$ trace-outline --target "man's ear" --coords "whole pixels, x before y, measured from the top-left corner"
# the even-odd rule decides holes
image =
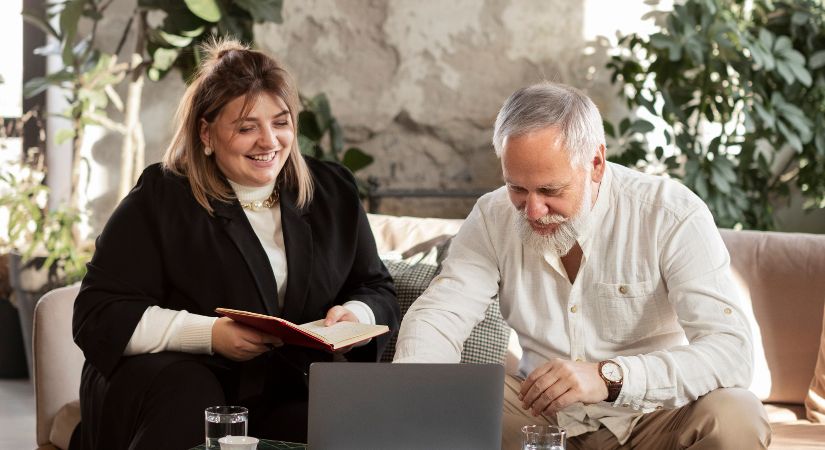
[[[605,146],[602,144],[600,144],[599,149],[594,154],[592,158],[591,163],[593,167],[591,174],[591,181],[596,183],[600,183],[604,175],[604,172],[606,168],[605,151]]]
[[[210,136],[209,123],[203,118],[201,118],[199,124],[199,136],[201,140],[204,147],[210,147]]]

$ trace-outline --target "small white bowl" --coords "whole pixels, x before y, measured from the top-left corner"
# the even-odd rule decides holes
[[[221,450],[256,450],[259,442],[259,439],[247,436],[226,436],[219,439],[219,442]]]

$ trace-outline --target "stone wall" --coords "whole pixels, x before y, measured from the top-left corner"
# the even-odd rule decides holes
[[[589,66],[604,67],[603,55],[585,57],[582,29],[585,2],[561,0],[537,1],[459,0],[451,1],[343,1],[285,1],[284,24],[258,27],[258,45],[284,62],[296,74],[301,91],[308,95],[326,92],[344,129],[348,144],[358,146],[377,159],[363,174],[376,177],[381,189],[419,189],[487,191],[501,184],[500,167],[490,144],[495,115],[506,97],[519,87],[545,79],[561,81],[587,89],[604,109],[612,109],[615,95],[604,74],[588,75]],[[379,208],[384,213],[429,216],[464,217],[473,204],[473,199],[385,199]]]
[[[284,23],[257,26],[256,33],[259,47],[281,60],[294,73],[302,93],[310,96],[325,91],[331,102],[333,111],[343,125],[347,146],[358,146],[376,158],[374,164],[360,174],[376,177],[381,189],[414,189],[486,191],[500,186],[500,167],[490,145],[494,118],[503,101],[515,88],[546,79],[568,83],[586,90],[608,115],[619,105],[603,68],[607,58],[602,48],[585,55],[588,44],[583,33],[587,2],[562,0],[511,1],[497,0],[414,0],[374,1],[288,0],[284,2]],[[171,73],[164,82],[146,84],[142,116],[147,142],[147,163],[159,161],[171,134],[171,118],[184,87],[179,76]],[[472,206],[473,199],[382,199],[380,212],[424,216],[464,217]],[[117,169],[117,138],[106,138],[95,146],[94,159],[101,165]],[[104,210],[114,202],[114,193],[106,193],[92,203]],[[112,14],[111,30],[121,30],[123,20]],[[116,171],[110,171],[104,182],[115,184]],[[122,1],[126,14],[131,7]]]

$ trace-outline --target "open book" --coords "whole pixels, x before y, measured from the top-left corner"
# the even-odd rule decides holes
[[[217,307],[216,312],[231,319],[280,338],[284,343],[319,349],[332,351],[368,340],[373,337],[389,332],[389,328],[385,325],[375,325],[347,322],[339,322],[328,327],[324,325],[324,319],[298,325],[286,320],[277,317],[245,311]]]

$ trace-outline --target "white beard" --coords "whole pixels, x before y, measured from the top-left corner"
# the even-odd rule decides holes
[[[535,220],[542,225],[557,224],[556,228],[552,233],[545,235],[537,233],[530,225],[525,209],[516,210],[517,216],[516,225],[517,231],[525,246],[534,249],[540,253],[551,253],[560,257],[568,254],[576,243],[580,233],[588,222],[591,212],[592,190],[591,183],[586,179],[583,197],[577,213],[569,219],[559,214],[550,214]]]

